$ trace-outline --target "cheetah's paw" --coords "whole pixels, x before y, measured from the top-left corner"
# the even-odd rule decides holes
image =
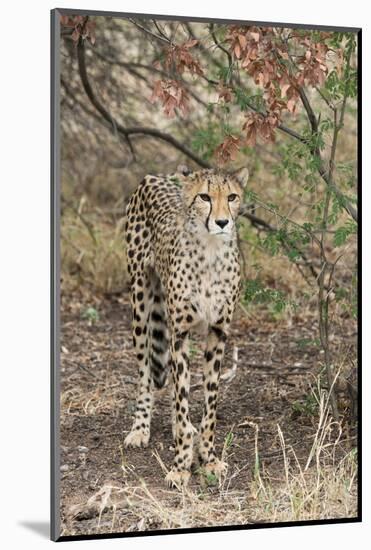
[[[213,475],[220,479],[226,475],[228,467],[228,464],[218,459],[215,460],[215,461],[204,464],[202,468],[206,475]]]
[[[177,488],[179,491],[183,487],[187,486],[190,478],[190,472],[187,470],[178,471],[173,469],[165,476],[165,481],[170,488]]]
[[[150,435],[149,431],[147,432],[142,431],[144,430],[132,430],[126,437],[124,441],[124,446],[127,447],[144,447],[148,446]]]

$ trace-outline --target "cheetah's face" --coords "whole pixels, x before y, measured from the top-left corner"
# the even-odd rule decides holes
[[[216,235],[227,240],[232,234],[235,227],[235,221],[238,215],[242,199],[243,187],[242,181],[236,177],[219,175],[208,171],[205,175],[205,172],[195,173],[193,178],[189,180],[184,187],[185,197],[188,208],[192,217],[196,222],[199,229],[204,229],[211,235]]]

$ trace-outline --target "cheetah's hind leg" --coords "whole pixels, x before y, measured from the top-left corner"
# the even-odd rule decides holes
[[[137,393],[135,417],[131,430],[124,440],[125,447],[143,447],[148,445],[150,434],[150,426],[153,401],[153,384],[149,360],[149,336],[147,328],[151,312],[151,306],[153,298],[153,294],[148,280],[145,273],[140,276],[135,276],[132,285],[133,335],[133,342],[139,369],[139,381]]]

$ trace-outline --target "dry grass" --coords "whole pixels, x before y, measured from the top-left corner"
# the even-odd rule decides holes
[[[68,287],[90,286],[98,292],[114,292],[123,289],[127,278],[126,259],[123,228],[124,224],[124,217],[119,218],[116,222],[102,212],[89,206],[85,197],[83,195],[77,208],[67,205],[62,217],[61,234],[61,258],[63,282]]]
[[[255,430],[255,464],[247,463],[229,474],[218,483],[215,479],[206,478],[199,472],[199,484],[185,489],[181,492],[157,488],[150,488],[129,463],[124,450],[120,446],[122,478],[122,483],[104,483],[88,501],[80,501],[69,508],[63,535],[73,534],[72,521],[95,519],[90,531],[96,533],[105,532],[136,531],[228,525],[237,525],[353,517],[357,516],[357,453],[355,449],[349,452],[344,451],[341,427],[333,421],[329,411],[327,394],[315,388],[314,393],[318,401],[319,411],[317,427],[308,456],[299,459],[293,448],[287,446],[281,428],[277,424],[277,437],[280,441],[282,470],[273,474],[261,468],[259,456],[259,429],[257,424],[251,423],[251,427]],[[231,481],[244,468],[253,468],[252,482],[243,490],[230,490]],[[153,452],[165,474],[166,468],[161,458],[161,452]],[[230,441],[226,440],[223,451],[223,458],[228,459]]]
[[[281,447],[283,459],[283,479],[272,479],[268,473],[261,473],[259,469],[258,440],[258,430],[256,427],[256,459],[254,481],[251,488],[251,492],[254,497],[254,504],[250,510],[252,520],[265,522],[292,521],[351,517],[356,515],[357,497],[356,477],[357,473],[357,453],[355,448],[345,454],[341,452],[342,444],[342,432],[341,425],[333,421],[330,414],[328,393],[321,390],[319,383],[317,389],[312,391],[318,405],[318,419],[317,430],[313,437],[313,442],[307,457],[299,460],[293,448],[286,445],[284,436],[278,424],[277,431]]]

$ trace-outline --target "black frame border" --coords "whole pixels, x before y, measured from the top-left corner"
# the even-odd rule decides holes
[[[362,322],[362,275],[361,271],[362,253],[362,120],[362,29],[358,27],[344,27],[323,25],[268,22],[234,19],[227,19],[171,15],[62,8],[51,9],[50,67],[51,75],[50,93],[50,142],[51,192],[50,213],[51,301],[51,327],[50,340],[51,344],[50,433],[51,484],[50,489],[50,538],[56,542],[124,538],[178,534],[244,530],[302,526],[356,523],[362,522],[362,346],[361,334]],[[60,439],[60,310],[60,192],[61,188],[60,175],[60,15],[88,15],[126,19],[130,17],[141,19],[154,19],[171,21],[208,22],[223,24],[252,24],[263,27],[268,26],[296,28],[340,32],[352,32],[357,34],[358,70],[357,121],[357,168],[358,184],[357,188],[359,217],[358,224],[358,326],[359,330],[358,341],[358,421],[357,444],[358,476],[358,515],[353,518],[342,518],[234,525],[193,528],[184,528],[137,532],[126,532],[60,536],[60,459],[59,455]]]

